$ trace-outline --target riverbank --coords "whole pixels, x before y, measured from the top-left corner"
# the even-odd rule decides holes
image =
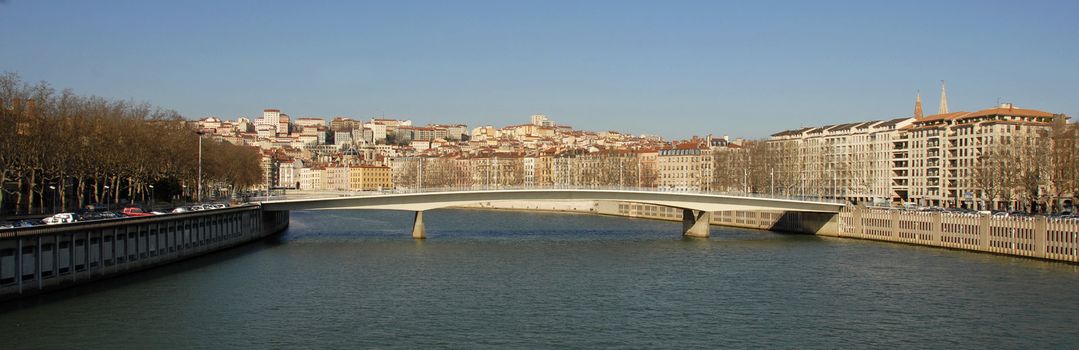
[[[250,242],[284,231],[289,226],[289,212],[264,211],[258,206],[251,205],[221,209],[116,220],[105,220],[17,229],[0,232],[0,302],[122,275],[207,254]]]
[[[795,212],[727,211],[713,213],[710,221],[712,225],[879,241],[962,250],[1076,263],[1079,259],[1079,221],[1038,218],[1021,218],[959,215],[847,207],[839,215]],[[536,201],[499,201],[478,203],[461,208],[585,213],[682,222],[682,209],[647,204],[600,201],[550,202]]]

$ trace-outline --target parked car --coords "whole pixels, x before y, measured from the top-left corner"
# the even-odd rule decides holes
[[[183,213],[192,211],[189,208],[181,206],[182,207],[177,207],[172,210],[171,209],[171,213]]]
[[[140,208],[136,207],[127,207],[122,210],[121,214],[128,217],[138,217],[153,216],[154,214],[149,213],[145,212]]]
[[[41,225],[42,223],[41,221],[23,220],[16,222],[12,225],[16,228],[27,227],[31,227]]]
[[[203,211],[209,209],[201,205],[194,205],[189,208],[193,211]]]
[[[16,227],[13,224],[9,223],[2,223],[4,224],[0,224],[0,229],[11,229]]]
[[[79,217],[73,213],[58,213],[48,217],[47,217],[42,220],[45,224],[50,225],[69,223],[73,223],[79,221]]]
[[[216,204],[212,204],[208,205],[210,206],[214,209],[222,209],[227,207],[227,205],[226,204],[218,203],[214,203]]]

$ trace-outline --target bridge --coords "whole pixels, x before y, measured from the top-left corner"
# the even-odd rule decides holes
[[[708,237],[711,213],[717,211],[746,210],[768,210],[825,213],[837,214],[845,204],[819,199],[766,197],[741,194],[728,194],[664,191],[652,189],[542,188],[515,189],[445,190],[406,192],[363,192],[359,195],[353,195],[347,192],[324,194],[299,198],[267,198],[260,202],[263,209],[269,211],[353,209],[389,210],[412,211],[416,213],[411,236],[416,239],[427,238],[422,213],[427,210],[493,201],[526,200],[558,201],[593,200],[643,203],[683,209],[683,235],[693,237]]]

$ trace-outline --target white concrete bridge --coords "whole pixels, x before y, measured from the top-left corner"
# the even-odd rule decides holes
[[[422,211],[485,202],[531,200],[555,201],[596,200],[651,204],[683,209],[683,235],[697,237],[708,237],[711,212],[738,210],[765,210],[828,213],[838,213],[844,204],[816,199],[761,197],[745,195],[662,191],[637,189],[533,188],[522,189],[447,190],[405,193],[383,193],[379,192],[354,195],[344,192],[335,195],[330,193],[299,198],[286,197],[282,199],[270,198],[260,202],[263,209],[271,211],[352,209],[395,210],[412,211],[416,213],[412,234],[417,239],[425,238],[425,230]]]

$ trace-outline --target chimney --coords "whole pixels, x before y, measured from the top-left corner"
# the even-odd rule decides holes
[[[28,116],[32,116],[34,112],[35,106],[35,100],[31,99],[27,99],[26,104],[26,115]]]

